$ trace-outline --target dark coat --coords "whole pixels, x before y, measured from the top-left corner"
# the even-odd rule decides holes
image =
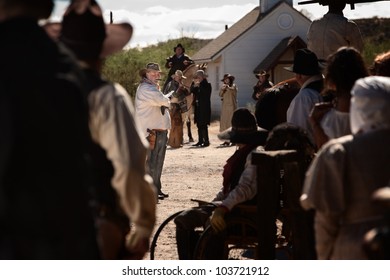
[[[179,70],[184,71],[184,69],[191,64],[195,63],[194,62],[188,55],[184,54],[183,53],[181,57],[177,57],[176,55],[171,56],[166,59],[166,62],[165,67],[170,69],[168,75],[168,77],[171,77],[174,73],[175,75],[176,70]],[[190,64],[186,65],[184,63],[185,60],[189,61],[189,63]],[[169,67],[169,63],[172,62],[172,67]]]
[[[33,20],[21,18],[0,23],[0,36],[2,40],[0,47],[0,103],[8,108],[8,116],[0,115],[0,130],[12,140],[7,146],[7,158],[1,152],[0,181],[0,259],[99,259],[94,225],[88,204],[88,197],[86,181],[87,169],[87,146],[90,140],[88,124],[88,109],[85,97],[80,87],[82,81],[75,71],[76,65],[47,35]],[[6,148],[4,141],[0,141],[0,152]],[[8,125],[9,129],[5,133],[3,127]]]
[[[256,101],[260,100],[256,96],[257,93],[261,93],[265,91],[267,88],[271,88],[273,85],[273,83],[268,80],[267,80],[263,82],[265,83],[260,83],[260,81],[259,80],[253,88],[252,99]]]
[[[209,125],[211,117],[211,90],[212,92],[211,84],[205,79],[200,83],[199,87],[194,87],[193,83],[190,90],[194,95],[194,122],[199,126]]]
[[[165,67],[169,69],[168,75],[163,87],[163,90],[165,90],[167,85],[172,79],[172,75],[174,75],[177,69],[183,71],[190,65],[194,63],[194,61],[187,55],[183,53],[182,56],[178,57],[175,55],[169,56],[166,60]],[[185,66],[184,62],[186,59],[189,63]],[[170,68],[169,63],[172,62],[172,66]]]

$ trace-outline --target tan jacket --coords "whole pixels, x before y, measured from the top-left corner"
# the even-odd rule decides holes
[[[359,29],[355,22],[348,19],[341,15],[327,13],[321,18],[313,21],[307,33],[308,49],[312,51],[317,55],[318,59],[326,60],[329,55],[337,51],[340,47],[344,46],[355,47],[361,53],[363,49],[363,40]]]
[[[99,144],[106,152],[107,158],[112,162],[114,169],[114,175],[111,182],[119,197],[124,210],[131,220],[135,225],[135,230],[143,237],[150,237],[154,226],[155,220],[156,196],[151,177],[145,173],[145,166],[147,147],[146,139],[144,137],[134,116],[134,107],[125,89],[118,84],[108,84],[90,93],[88,100],[90,111],[90,127],[93,140]]]

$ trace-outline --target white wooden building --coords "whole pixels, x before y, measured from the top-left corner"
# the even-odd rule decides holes
[[[260,0],[259,5],[241,19],[196,53],[192,57],[196,63],[208,63],[207,69],[208,79],[213,88],[211,100],[213,116],[219,116],[221,108],[221,102],[218,95],[223,75],[228,72],[235,77],[235,82],[238,87],[238,97],[239,107],[251,107],[254,103],[251,97],[253,87],[257,80],[254,74],[262,68],[271,74],[270,80],[276,83],[292,77],[292,74],[282,68],[292,64],[295,50],[306,46],[306,34],[311,21],[293,7],[292,0]]]

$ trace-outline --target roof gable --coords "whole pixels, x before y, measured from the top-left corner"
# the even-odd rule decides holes
[[[222,50],[248,30],[251,27],[257,23],[259,18],[260,8],[256,7],[250,12],[246,15],[215,39],[210,42],[196,53],[196,54],[192,56],[192,60],[209,60],[211,59]]]
[[[280,42],[266,57],[254,70],[253,73],[257,73],[261,70],[265,70],[268,71],[276,65],[279,60],[288,49],[292,49],[295,51],[294,52],[298,49],[306,47],[306,43],[298,36],[294,36],[292,37],[288,37],[281,40]]]
[[[212,60],[222,51],[232,43],[244,34],[255,25],[259,22],[264,19],[277,8],[282,5],[286,5],[294,9],[289,5],[283,1],[282,1],[276,5],[265,14],[260,14],[260,7],[255,8],[234,24],[215,39],[210,42],[191,57],[194,61],[208,61]],[[302,13],[301,15],[306,18]]]

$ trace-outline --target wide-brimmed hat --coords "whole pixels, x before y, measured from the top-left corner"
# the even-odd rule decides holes
[[[173,73],[172,78],[175,76],[177,76],[183,79],[187,79],[186,75],[185,77],[182,71],[180,70],[176,70],[174,74]]]
[[[240,108],[234,111],[231,122],[232,126],[228,129],[218,134],[218,138],[221,140],[228,140],[233,143],[244,144],[253,144],[264,145],[266,141],[268,135],[268,131],[257,126],[256,119],[254,115],[246,108]]]
[[[144,68],[139,71],[139,75],[142,77],[145,77],[146,73],[152,71],[156,71],[162,73],[162,70],[161,72],[159,64],[154,62],[152,62],[148,63],[145,67],[146,68]]]
[[[221,79],[222,83],[227,77],[232,83],[235,79],[236,78],[232,75],[228,73],[227,73],[225,74],[224,74],[223,78]]]
[[[206,78],[207,76],[207,75],[204,70],[198,70],[194,73],[193,78],[195,78],[199,77]]]
[[[178,47],[182,49],[183,53],[185,52],[185,48],[183,47],[181,43],[179,43],[180,44],[176,44],[178,45],[173,48],[174,53]]]
[[[267,80],[270,76],[271,75],[264,70],[260,70],[259,72],[254,75],[257,77],[257,78],[261,76],[265,76]]]
[[[123,49],[132,37],[133,29],[129,23],[111,24],[105,24],[102,14],[102,10],[95,0],[90,0],[85,2],[80,2],[76,1],[71,3],[68,7],[63,17],[62,23],[47,23],[44,27],[50,36],[55,39],[59,39],[75,53],[79,59],[85,59],[104,58]]]
[[[293,65],[292,65],[288,67],[284,67],[285,70],[299,74],[310,76],[316,75],[321,73],[321,65],[320,65],[317,57],[316,54],[308,49],[298,49],[295,54],[294,59]]]

